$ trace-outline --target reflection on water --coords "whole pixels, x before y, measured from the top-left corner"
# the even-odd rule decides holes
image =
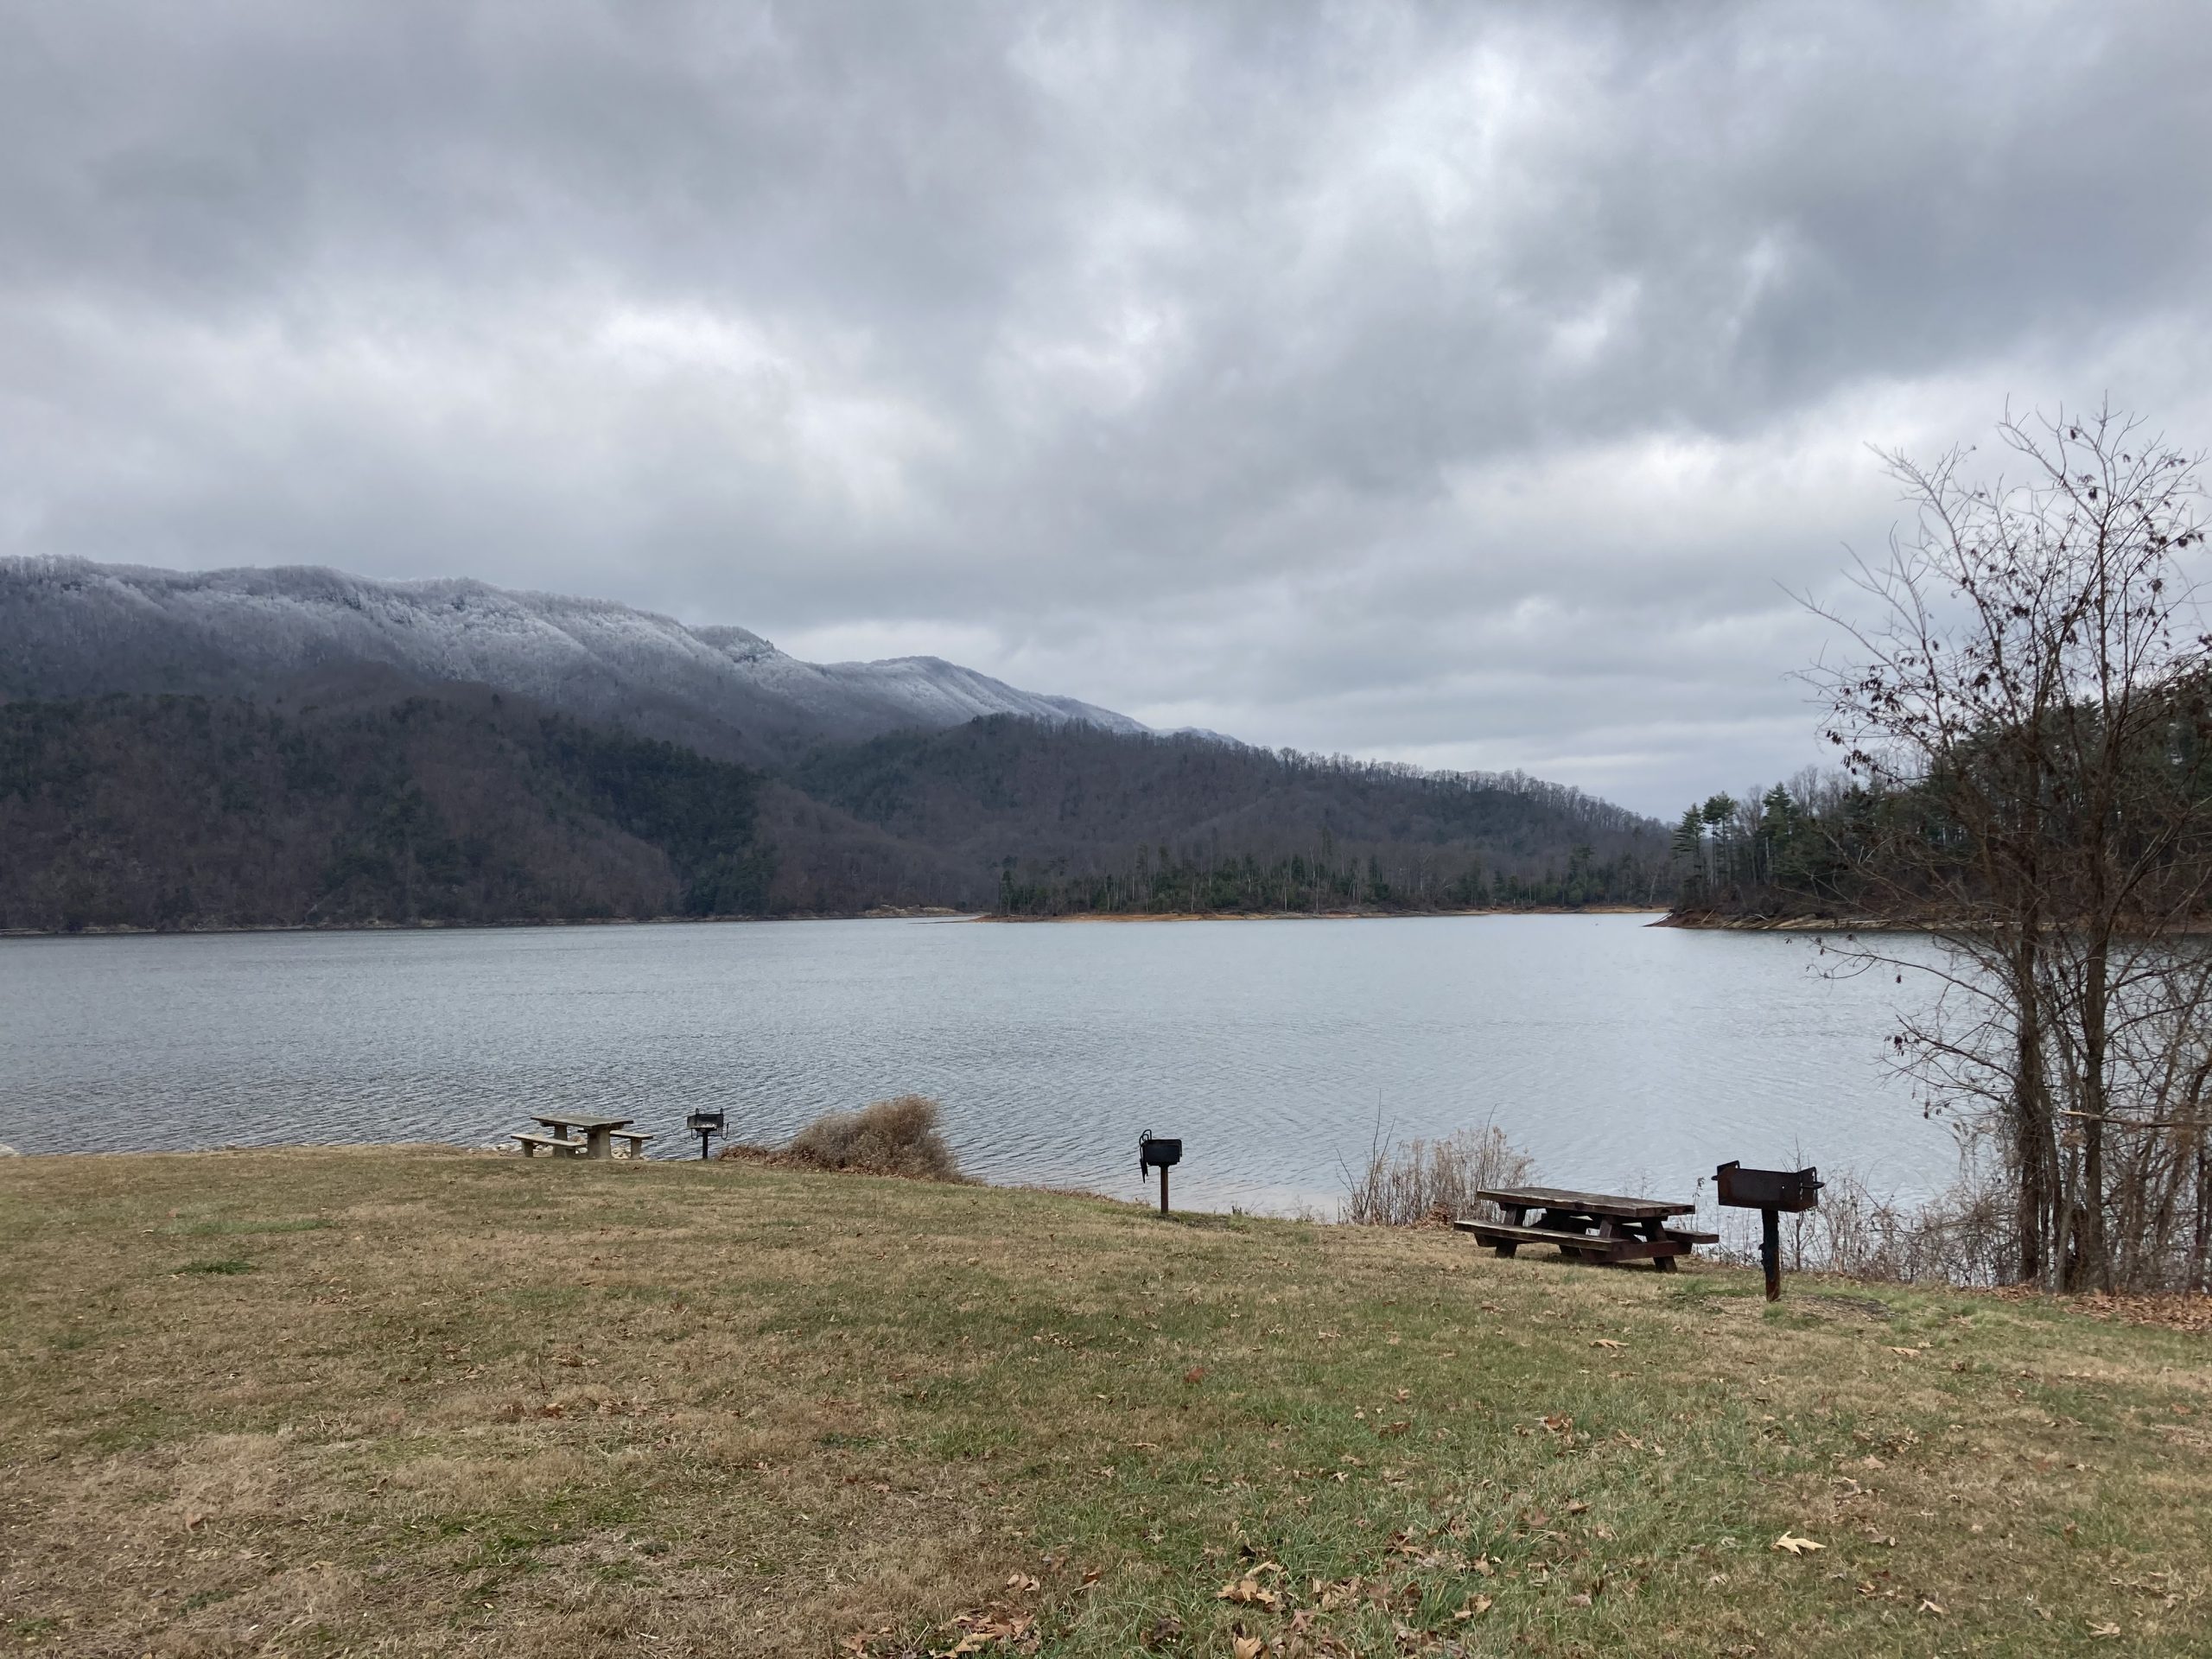
[[[1569,916],[1019,925],[901,921],[0,940],[0,1140],[25,1153],[305,1141],[493,1141],[557,1106],[619,1111],[661,1133],[660,1155],[681,1155],[688,1110],[727,1106],[735,1136],[772,1141],[822,1112],[907,1090],[938,1095],[966,1167],[988,1179],[1080,1185],[1139,1197],[1135,1141],[1147,1127],[1186,1141],[1175,1193],[1192,1207],[1330,1208],[1381,1121],[1402,1138],[1496,1120],[1556,1184],[1688,1190],[1721,1160],[1853,1168],[1907,1195],[1943,1185],[1955,1163],[1948,1134],[1923,1121],[1881,1069],[1895,987],[1885,976],[1835,983],[1815,974],[1804,938],[1651,929],[1645,918]]]

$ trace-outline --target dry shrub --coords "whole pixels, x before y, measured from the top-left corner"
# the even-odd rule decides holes
[[[1482,1188],[1528,1184],[1534,1170],[1530,1159],[1514,1147],[1493,1123],[1433,1141],[1417,1138],[1400,1147],[1378,1132],[1363,1170],[1355,1177],[1347,1171],[1348,1195],[1342,1206],[1342,1219],[1356,1224],[1408,1226],[1431,1220],[1493,1219],[1495,1207],[1476,1199],[1475,1193]]]
[[[1806,1216],[1808,1244],[1825,1269],[1858,1278],[1902,1283],[1940,1282],[1965,1286],[1991,1286],[2013,1282],[2018,1277],[2018,1255],[2012,1224],[2016,1205],[2011,1193],[1994,1182],[1967,1178],[1932,1201],[1910,1207],[1877,1196],[1855,1176],[1828,1181],[1818,1208]]]
[[[1969,1168],[1948,1191],[1919,1205],[1878,1196],[1856,1174],[1828,1173],[1815,1210],[1782,1217],[1781,1242],[1785,1268],[1832,1273],[1872,1281],[1988,1287],[2011,1284],[2018,1279],[2018,1257],[2012,1225],[2016,1200],[2000,1176],[1989,1171]],[[1703,1221],[1723,1236],[1713,1255],[1751,1265],[1758,1262],[1760,1219],[1755,1211],[1716,1208],[1704,1211]]]
[[[965,1179],[953,1151],[938,1129],[942,1109],[936,1099],[917,1095],[906,1095],[874,1103],[858,1112],[829,1114],[800,1130],[785,1151],[790,1160],[813,1167],[897,1175],[917,1179],[957,1182]]]

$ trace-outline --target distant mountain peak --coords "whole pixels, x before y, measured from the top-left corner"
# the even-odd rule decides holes
[[[365,670],[427,684],[477,683],[586,718],[606,720],[732,758],[760,760],[810,742],[846,741],[905,728],[939,729],[994,713],[1090,724],[1112,732],[1143,733],[1141,721],[1076,699],[1023,690],[968,668],[927,656],[823,665],[802,662],[740,626],[687,626],[671,618],[607,601],[503,588],[464,577],[388,582],[318,566],[254,567],[191,573],[54,557],[0,558],[0,696],[169,691],[278,696],[302,683]]]
[[[689,629],[695,636],[723,652],[735,661],[747,662],[785,655],[772,642],[748,629],[731,625],[709,625]]]

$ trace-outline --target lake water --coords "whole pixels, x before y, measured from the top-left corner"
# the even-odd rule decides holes
[[[664,1156],[684,1155],[686,1112],[722,1107],[739,1138],[773,1142],[823,1112],[908,1090],[938,1096],[965,1167],[987,1179],[1075,1185],[1138,1197],[1135,1142],[1147,1128],[1185,1140],[1174,1192],[1190,1207],[1332,1210],[1380,1122],[1402,1139],[1495,1121],[1555,1185],[1689,1192],[1721,1160],[1852,1169],[1906,1197],[1939,1189],[1956,1167],[1950,1135],[1923,1118],[1882,1066],[1897,988],[1885,975],[1839,982],[1820,976],[1805,938],[1651,929],[1643,916],[1550,916],[1015,925],[923,920],[0,940],[0,1141],[26,1154],[314,1141],[498,1141],[537,1109],[575,1108],[635,1116]]]

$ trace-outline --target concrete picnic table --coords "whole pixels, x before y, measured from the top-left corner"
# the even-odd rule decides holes
[[[1503,1222],[1455,1220],[1453,1225],[1493,1248],[1500,1257],[1511,1257],[1522,1243],[1554,1243],[1568,1259],[1609,1262],[1649,1259],[1658,1271],[1675,1271],[1676,1257],[1688,1253],[1696,1243],[1717,1242],[1718,1235],[1668,1225],[1672,1217],[1694,1213],[1695,1204],[1546,1187],[1528,1186],[1478,1190],[1477,1198],[1494,1204],[1506,1217]],[[1532,1211],[1538,1212],[1534,1225],[1525,1220]]]
[[[569,1133],[575,1130],[581,1138],[582,1155],[596,1160],[611,1158],[613,1141],[618,1137],[632,1141],[633,1152],[642,1152],[642,1142],[652,1136],[626,1131],[633,1118],[559,1113],[532,1114],[533,1120],[552,1132],[545,1135],[518,1135],[516,1138],[521,1144],[525,1156],[531,1155],[540,1147],[562,1150],[573,1156],[579,1143]]]

